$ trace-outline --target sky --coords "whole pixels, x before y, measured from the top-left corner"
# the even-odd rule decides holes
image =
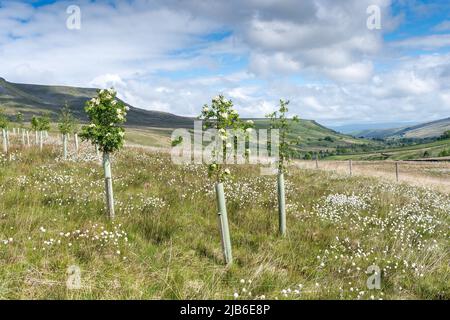
[[[280,98],[290,100],[290,112],[303,118],[316,120],[327,125],[341,125],[351,123],[422,122],[450,117],[450,1],[388,0],[243,0],[213,1],[192,0],[50,1],[0,1],[0,76],[12,82],[89,87],[114,87],[125,101],[136,107],[190,116],[199,115],[202,106],[221,93],[233,101],[242,117],[261,117],[275,110]],[[72,4],[80,8],[80,29],[66,26],[74,16],[67,10]],[[373,5],[380,11],[379,28],[368,28],[368,20],[373,23]]]

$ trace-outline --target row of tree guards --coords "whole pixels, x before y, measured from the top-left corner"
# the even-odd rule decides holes
[[[7,154],[11,145],[11,136],[21,136],[20,145],[30,147],[32,143],[32,139],[30,139],[30,130],[34,132],[34,144],[38,146],[42,152],[45,141],[49,138],[50,122],[50,117],[46,115],[38,117],[32,117],[29,128],[25,127],[23,115],[19,112],[16,116],[16,121],[13,123],[12,132],[8,129],[11,125],[10,121],[3,110],[0,109],[0,124],[2,139],[3,152]],[[61,141],[64,161],[68,159],[68,142],[71,135],[73,135],[75,150],[77,155],[79,151],[78,127],[75,119],[70,110],[69,106],[66,103],[61,110],[58,120],[58,128],[61,135]],[[96,145],[97,156],[99,157],[99,151]]]
[[[208,167],[209,177],[215,181],[215,188],[217,204],[219,225],[224,260],[227,265],[233,262],[231,239],[227,213],[226,199],[224,189],[224,185],[232,172],[223,163],[225,158],[236,146],[234,141],[230,142],[228,135],[229,130],[236,132],[244,132],[246,139],[253,129],[253,122],[241,120],[231,101],[221,95],[212,99],[211,105],[205,105],[199,117],[204,123],[204,129],[213,128],[217,130],[221,142],[211,152],[212,163]],[[120,100],[116,99],[116,91],[111,89],[97,91],[97,95],[86,103],[85,109],[90,123],[82,127],[80,138],[89,141],[95,146],[97,153],[101,151],[103,155],[102,160],[104,172],[106,204],[108,215],[112,220],[115,216],[113,189],[113,177],[111,167],[111,154],[123,147],[125,131],[123,127],[128,109]],[[291,146],[299,142],[295,139],[288,138],[292,130],[291,126],[300,120],[296,116],[291,119],[287,118],[289,101],[280,100],[279,109],[266,117],[270,120],[270,128],[278,130],[279,134],[277,169],[277,186],[279,225],[279,234],[284,237],[286,233],[286,214],[285,175],[288,163],[291,157]],[[66,161],[68,154],[67,145],[69,135],[73,132],[77,153],[78,151],[78,136],[75,121],[67,104],[61,110],[58,126],[62,137],[63,157]],[[31,121],[31,127],[35,134],[35,139],[42,151],[43,137],[50,129],[50,117],[45,116],[41,117],[33,117]],[[4,112],[0,111],[0,125],[3,137],[3,151],[8,153],[9,135],[9,122]],[[18,114],[16,119],[20,127],[17,131],[22,133],[22,143],[26,139],[29,145],[29,131],[24,128],[22,115]],[[353,162],[349,160],[349,174],[353,175]],[[396,172],[397,182],[399,179],[399,170],[398,163],[396,163]],[[319,163],[316,156],[316,168],[319,169]],[[246,149],[247,157],[250,151]],[[17,132],[13,129],[13,133]]]

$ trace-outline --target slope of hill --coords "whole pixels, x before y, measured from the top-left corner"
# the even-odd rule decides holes
[[[86,120],[84,109],[85,102],[96,94],[96,88],[83,88],[63,86],[53,86],[12,83],[0,78],[0,107],[4,107],[9,114],[13,115],[20,111],[25,115],[25,119],[29,120],[33,115],[37,115],[43,112],[49,112],[55,121],[61,108],[66,101],[70,106],[75,116],[82,121]],[[179,116],[163,112],[143,110],[130,106],[130,111],[127,118],[127,126],[136,128],[130,131],[131,142],[149,146],[170,146],[171,128],[193,128],[193,118]],[[348,135],[341,134],[325,127],[312,120],[302,120],[299,124],[295,125],[292,137],[298,138],[300,151],[334,150],[339,147],[344,148],[365,145],[374,145],[378,143],[368,140],[358,139]],[[269,122],[264,119],[254,119],[257,128],[269,128]]]
[[[367,152],[333,156],[326,158],[329,160],[348,160],[350,159],[355,160],[406,160],[427,159],[435,158],[448,160],[448,158],[442,156],[442,152],[450,152],[450,139],[445,140],[441,140],[428,143],[422,143],[414,145]]]
[[[349,135],[341,134],[322,125],[313,120],[309,120],[301,119],[299,123],[293,125],[290,138],[299,140],[299,144],[298,146],[301,151],[307,151],[334,150],[339,147],[342,148],[346,148],[366,145],[377,146],[376,142],[368,140],[355,138]],[[265,119],[253,119],[255,123],[255,128],[268,129],[271,123]]]
[[[418,139],[438,137],[442,135],[445,131],[450,130],[450,118],[449,118],[439,120],[422,124],[400,128],[385,129],[377,130],[364,130],[352,133],[353,136],[368,138],[381,138],[385,139],[408,138],[414,138]]]
[[[352,134],[369,130],[384,130],[394,128],[404,128],[409,126],[413,126],[419,124],[419,122],[383,122],[367,123],[364,122],[360,123],[353,123],[342,125],[328,125],[328,127],[338,132],[346,134]]]
[[[53,119],[57,119],[58,112],[65,102],[69,104],[75,116],[82,121],[86,120],[84,109],[85,102],[93,97],[96,93],[96,89],[92,88],[83,88],[63,86],[51,86],[41,85],[12,83],[0,78],[0,106],[4,107],[11,115],[21,111],[24,115],[27,121],[34,115],[44,112],[49,112]],[[183,117],[164,112],[143,110],[130,106],[127,124],[129,126],[160,127],[167,128],[188,127],[192,127],[192,119],[187,117]]]

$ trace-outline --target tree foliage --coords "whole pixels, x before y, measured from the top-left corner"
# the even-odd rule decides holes
[[[120,149],[123,145],[125,132],[123,125],[126,121],[126,115],[129,108],[123,103],[116,99],[116,91],[113,89],[103,90],[97,90],[97,96],[93,98],[86,103],[85,110],[91,123],[87,126],[83,126],[80,136],[83,140],[88,140],[97,145],[101,151],[109,153]]]
[[[294,124],[299,122],[298,116],[295,116],[290,120],[287,115],[289,110],[287,105],[291,102],[280,99],[279,110],[265,116],[270,119],[270,128],[279,130],[279,142],[278,146],[279,152],[279,157],[277,165],[279,172],[285,171],[287,163],[291,157],[293,153],[292,145],[298,144],[298,139],[291,139],[290,136],[292,132],[292,127]]]
[[[6,114],[4,109],[0,109],[0,128],[3,129],[7,129],[9,125],[9,120]]]
[[[16,115],[16,121],[21,129],[22,128],[23,128],[24,117],[22,113],[20,112],[19,111]]]
[[[229,131],[233,132],[235,137],[239,132],[248,133],[252,130],[253,124],[250,120],[246,122],[241,119],[237,111],[233,107],[233,101],[226,99],[222,94],[212,99],[211,105],[205,104],[199,117],[199,119],[204,120],[204,129],[213,129],[217,130],[219,141],[216,148],[213,149],[212,154],[212,162],[208,168],[209,177],[215,177],[216,181],[219,182],[224,181],[230,173],[229,169],[223,165],[225,158],[220,159],[219,156],[223,154],[223,158],[227,154],[227,150],[234,150],[236,146],[234,141],[229,141]]]
[[[60,132],[65,135],[71,133],[73,130],[75,126],[75,119],[72,114],[70,110],[70,108],[66,103],[62,109],[61,108],[59,119],[59,123],[58,127]]]

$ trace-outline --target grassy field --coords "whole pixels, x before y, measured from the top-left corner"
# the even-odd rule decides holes
[[[446,150],[450,150],[450,140],[447,139],[433,142],[402,147],[369,152],[353,154],[339,155],[328,157],[327,160],[350,160],[348,159],[357,160],[405,160],[420,159],[424,157],[424,153],[428,151],[428,157],[438,157],[440,152]]]
[[[92,147],[83,144],[78,158],[72,153],[70,161],[61,162],[60,146],[47,145],[42,153],[34,148],[14,149],[9,156],[0,156],[0,298],[65,299],[410,299],[450,299],[449,232],[450,199],[447,193],[364,177],[353,177],[335,172],[292,167],[287,175],[288,233],[285,239],[278,237],[276,176],[260,176],[258,166],[241,166],[232,168],[233,178],[225,184],[234,258],[234,264],[228,268],[223,265],[213,185],[207,176],[205,167],[200,165],[174,166],[167,155],[128,148],[114,156],[113,169],[117,216],[114,222],[107,220],[104,207],[103,172]],[[381,290],[369,290],[365,284],[369,276],[365,271],[372,265],[378,265],[382,271]],[[81,269],[81,288],[76,291],[67,289],[68,270],[72,265]]]

